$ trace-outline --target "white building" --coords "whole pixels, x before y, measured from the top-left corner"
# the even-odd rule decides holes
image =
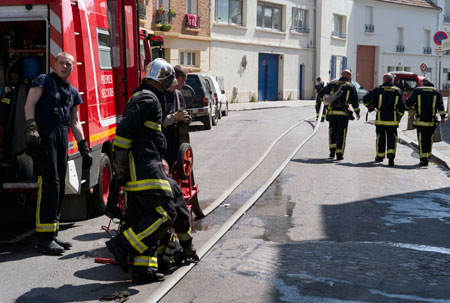
[[[291,1],[283,0],[264,1],[250,0],[212,0],[211,21],[210,71],[221,80],[227,95],[231,98],[234,90],[237,102],[245,102],[252,99],[265,100],[306,99],[312,97],[313,93],[314,53],[313,43],[314,13],[314,0]]]

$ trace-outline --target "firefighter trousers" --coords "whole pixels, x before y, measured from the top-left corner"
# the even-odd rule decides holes
[[[387,158],[392,160],[395,158],[397,141],[397,130],[398,126],[394,126],[376,125],[376,133],[377,137],[376,142],[376,157],[384,158],[387,153]],[[385,150],[387,146],[387,151]]]
[[[417,132],[419,147],[419,156],[421,161],[428,160],[431,156],[432,151],[432,147],[434,136],[435,127],[434,126],[430,127],[421,126],[417,126]]]
[[[68,134],[68,128],[60,126],[52,130],[48,136],[41,136],[41,144],[32,151],[34,169],[34,173],[38,178],[38,188],[36,215],[36,232],[40,240],[49,239],[56,237],[59,226],[59,221],[65,190],[65,179],[67,164]]]
[[[334,152],[338,155],[343,155],[345,150],[345,146],[348,124],[349,120],[348,116],[332,115],[328,116],[329,122],[329,146],[330,152]]]
[[[315,106],[316,116],[316,120],[319,116],[319,113],[322,101],[320,99],[318,95],[316,98]],[[327,106],[325,106],[323,107],[322,118],[322,122],[323,122],[326,116],[327,110]]]
[[[159,241],[166,233],[168,228],[172,225],[176,217],[174,205],[172,199],[167,197],[156,196],[149,190],[145,191],[133,192],[126,192],[126,203],[123,232],[117,236],[119,240],[125,247],[123,247],[134,259],[133,272],[138,273],[144,273],[150,270],[157,270],[157,259],[156,252]]]

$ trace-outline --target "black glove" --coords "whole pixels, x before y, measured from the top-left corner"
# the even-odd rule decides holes
[[[25,135],[25,139],[27,146],[32,146],[39,145],[41,141],[40,135],[39,135],[38,131],[37,126],[34,119],[30,119],[26,121]]]
[[[124,150],[115,150],[114,154],[114,168],[116,177],[119,183],[119,185],[123,186],[131,179],[130,174],[129,165],[128,152],[130,151]]]
[[[84,138],[82,141],[78,142],[78,149],[82,157],[83,163],[83,168],[88,168],[92,166],[93,158],[88,147],[87,142]]]

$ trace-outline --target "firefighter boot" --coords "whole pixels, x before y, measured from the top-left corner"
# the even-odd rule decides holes
[[[428,159],[424,158],[422,159],[420,159],[420,161],[419,165],[423,167],[428,166]]]
[[[143,268],[139,268],[135,265],[132,270],[132,282],[135,284],[148,284],[154,282],[164,281],[165,277],[164,274],[157,272],[157,270],[153,269]]]
[[[389,160],[388,165],[390,166],[394,166],[394,159],[392,158],[390,159]]]
[[[68,241],[64,241],[60,239],[60,238],[56,236],[54,239],[54,240],[58,245],[62,247],[66,250],[70,250],[72,246],[72,243]]]
[[[68,241],[65,241],[61,240],[58,236],[58,231],[57,231],[54,236],[53,239],[58,245],[62,247],[66,250],[70,250],[72,246],[72,243]]]
[[[129,272],[130,266],[128,262],[128,257],[129,253],[126,249],[127,245],[125,237],[121,234],[118,235],[105,243],[108,249],[114,256],[117,262],[120,266],[125,272]]]
[[[334,159],[335,155],[335,149],[330,149],[329,159]]]
[[[336,156],[336,160],[341,161],[339,160],[343,160],[343,158],[344,158],[342,153],[337,153]]]
[[[38,240],[37,247],[38,251],[41,252],[46,253],[50,255],[60,255],[64,253],[64,248],[60,246],[59,244],[52,239],[46,239],[44,240]]]
[[[384,158],[383,160],[383,157],[376,156],[375,161],[378,162],[383,162]]]

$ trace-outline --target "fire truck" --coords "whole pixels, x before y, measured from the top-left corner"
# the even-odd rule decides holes
[[[83,102],[78,109],[83,130],[94,159],[92,168],[84,169],[74,136],[69,131],[68,167],[66,177],[66,205],[62,211],[63,219],[75,220],[102,214],[109,194],[112,171],[112,140],[115,134],[116,126],[130,94],[140,83],[145,74],[145,67],[155,55],[161,58],[163,41],[161,37],[148,34],[139,25],[139,5],[136,0],[1,0],[0,6],[0,207],[14,203],[24,217],[34,212],[36,195],[38,186],[32,172],[32,159],[27,153],[24,134],[25,121],[24,108],[27,92],[32,79],[39,74],[51,72],[57,54],[63,51],[68,52],[75,57],[76,67],[68,80],[80,92]],[[0,211],[3,215],[0,219],[5,220],[5,211]]]

